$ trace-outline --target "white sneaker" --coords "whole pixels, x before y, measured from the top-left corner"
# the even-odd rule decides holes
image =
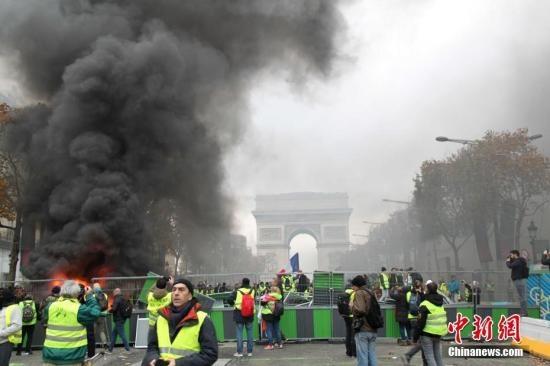
[[[237,352],[233,354],[233,357],[239,357],[237,358],[242,357],[244,356],[242,355],[244,354],[240,353]]]
[[[248,358],[249,357],[252,357],[254,355],[251,353],[247,353]]]

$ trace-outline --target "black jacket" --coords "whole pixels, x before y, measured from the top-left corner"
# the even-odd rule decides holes
[[[528,277],[528,268],[526,260],[522,257],[517,257],[519,258],[511,259],[512,260],[506,262],[506,264],[508,268],[512,269],[511,274],[511,279],[514,280],[518,280],[523,279]]]
[[[206,317],[199,331],[199,336],[200,352],[176,360],[176,366],[211,366],[218,360],[218,344],[214,326],[209,317]],[[196,299],[192,299],[195,303],[175,327],[169,322],[171,340],[175,339],[178,333],[187,327],[196,324],[198,320],[197,312],[200,308],[200,304],[196,303]],[[156,324],[154,329],[149,332],[148,346],[147,351],[141,365],[148,366],[152,360],[159,359],[160,355],[158,344]],[[159,310],[159,316],[168,319],[171,317],[171,305]]]
[[[400,323],[406,323],[408,320],[408,313],[409,305],[406,299],[407,288],[400,290],[396,290],[390,291],[390,297],[395,300],[395,313],[396,321]]]
[[[430,312],[429,311],[426,306],[420,306],[419,309],[420,318],[418,319],[416,332],[414,334],[414,341],[417,342],[421,335],[438,338],[440,338],[440,336],[428,333],[424,333],[423,330],[426,324],[427,317]],[[439,294],[427,294],[425,298],[428,301],[437,306],[443,306],[443,297]]]
[[[544,255],[543,253],[541,260],[541,264],[546,265],[548,265],[549,266],[549,270],[550,270],[550,254]]]
[[[122,315],[122,306],[126,300],[124,299],[122,295],[116,295],[114,298],[111,309],[108,311],[112,313],[114,322],[123,322],[126,320],[125,319]]]

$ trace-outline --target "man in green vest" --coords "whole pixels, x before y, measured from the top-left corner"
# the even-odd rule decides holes
[[[15,299],[14,289],[8,288],[6,289],[0,289],[0,365],[9,365],[13,347],[16,344],[21,343],[22,338],[22,334],[21,330],[22,326],[22,317],[21,310]]]
[[[435,282],[431,282],[426,285],[427,291],[426,296],[419,306],[419,312],[420,316],[417,323],[417,331],[415,332],[414,339],[415,342],[420,341],[425,358],[428,365],[432,365],[443,366],[440,341],[441,337],[447,334],[447,328],[448,324],[446,312],[443,306],[443,296],[438,293],[438,286]]]
[[[142,362],[142,366],[155,366],[158,360],[167,361],[167,366],[176,366],[185,365],[202,366],[213,365],[218,357],[218,348],[215,330],[212,322],[205,312],[200,311],[201,306],[193,295],[193,285],[188,279],[179,279],[174,282],[172,289],[172,300],[170,304],[158,311],[159,315],[155,327],[149,334],[149,340],[146,354]]]
[[[158,316],[158,310],[165,307],[170,304],[171,300],[171,293],[167,290],[167,286],[172,284],[173,281],[171,277],[166,277],[166,276],[158,279],[155,286],[151,288],[147,299],[148,303],[147,308],[148,313],[149,325],[152,329],[156,323]]]
[[[87,339],[86,326],[93,325],[98,317],[107,315],[107,313],[102,313],[98,304],[92,293],[91,288],[84,288],[84,303],[81,304],[78,299],[83,291],[78,283],[72,280],[66,280],[61,288],[59,300],[51,303],[47,306],[44,312],[44,321],[46,328],[46,334],[42,354],[44,366],[59,365],[82,365],[87,354]]]
[[[386,267],[382,267],[379,276],[380,289],[382,290],[382,296],[379,301],[380,302],[384,302],[389,293],[390,284],[389,277]]]
[[[31,295],[27,294],[24,300],[18,303],[21,309],[22,315],[22,339],[26,339],[25,346],[25,350],[24,354],[27,355],[32,354],[32,349],[31,349],[34,331],[39,315],[38,311],[38,307],[33,300]],[[22,347],[23,345],[22,342],[18,344],[17,349],[16,355],[21,355]]]

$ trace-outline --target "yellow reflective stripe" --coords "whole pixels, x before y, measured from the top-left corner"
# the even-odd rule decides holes
[[[159,349],[161,356],[161,357],[165,355],[175,355],[180,357],[184,357],[192,354],[199,353],[191,350],[180,349],[174,348],[166,348],[164,347]]]
[[[49,325],[46,327],[50,330],[69,331],[80,331],[85,330],[85,327],[83,326],[78,326],[58,325]]]
[[[76,342],[84,340],[88,340],[86,335],[74,337],[69,337],[55,336],[48,334],[46,336],[46,340],[50,341],[61,342],[69,343],[72,342]]]

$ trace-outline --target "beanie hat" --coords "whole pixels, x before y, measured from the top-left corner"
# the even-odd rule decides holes
[[[194,293],[194,287],[192,283],[188,280],[183,278],[180,278],[175,281],[173,285],[174,286],[177,284],[184,284],[188,289],[192,296]]]
[[[353,286],[362,287],[366,285],[366,281],[364,277],[360,275],[355,276],[351,282],[351,283]]]
[[[242,279],[242,285],[245,286],[249,286],[250,284],[250,279],[245,277],[245,278]]]
[[[54,294],[59,294],[61,289],[61,287],[59,286],[54,286],[51,291],[53,295]]]
[[[156,287],[159,289],[165,289],[167,284],[167,281],[165,277],[161,277],[163,278],[159,278],[156,283]]]

